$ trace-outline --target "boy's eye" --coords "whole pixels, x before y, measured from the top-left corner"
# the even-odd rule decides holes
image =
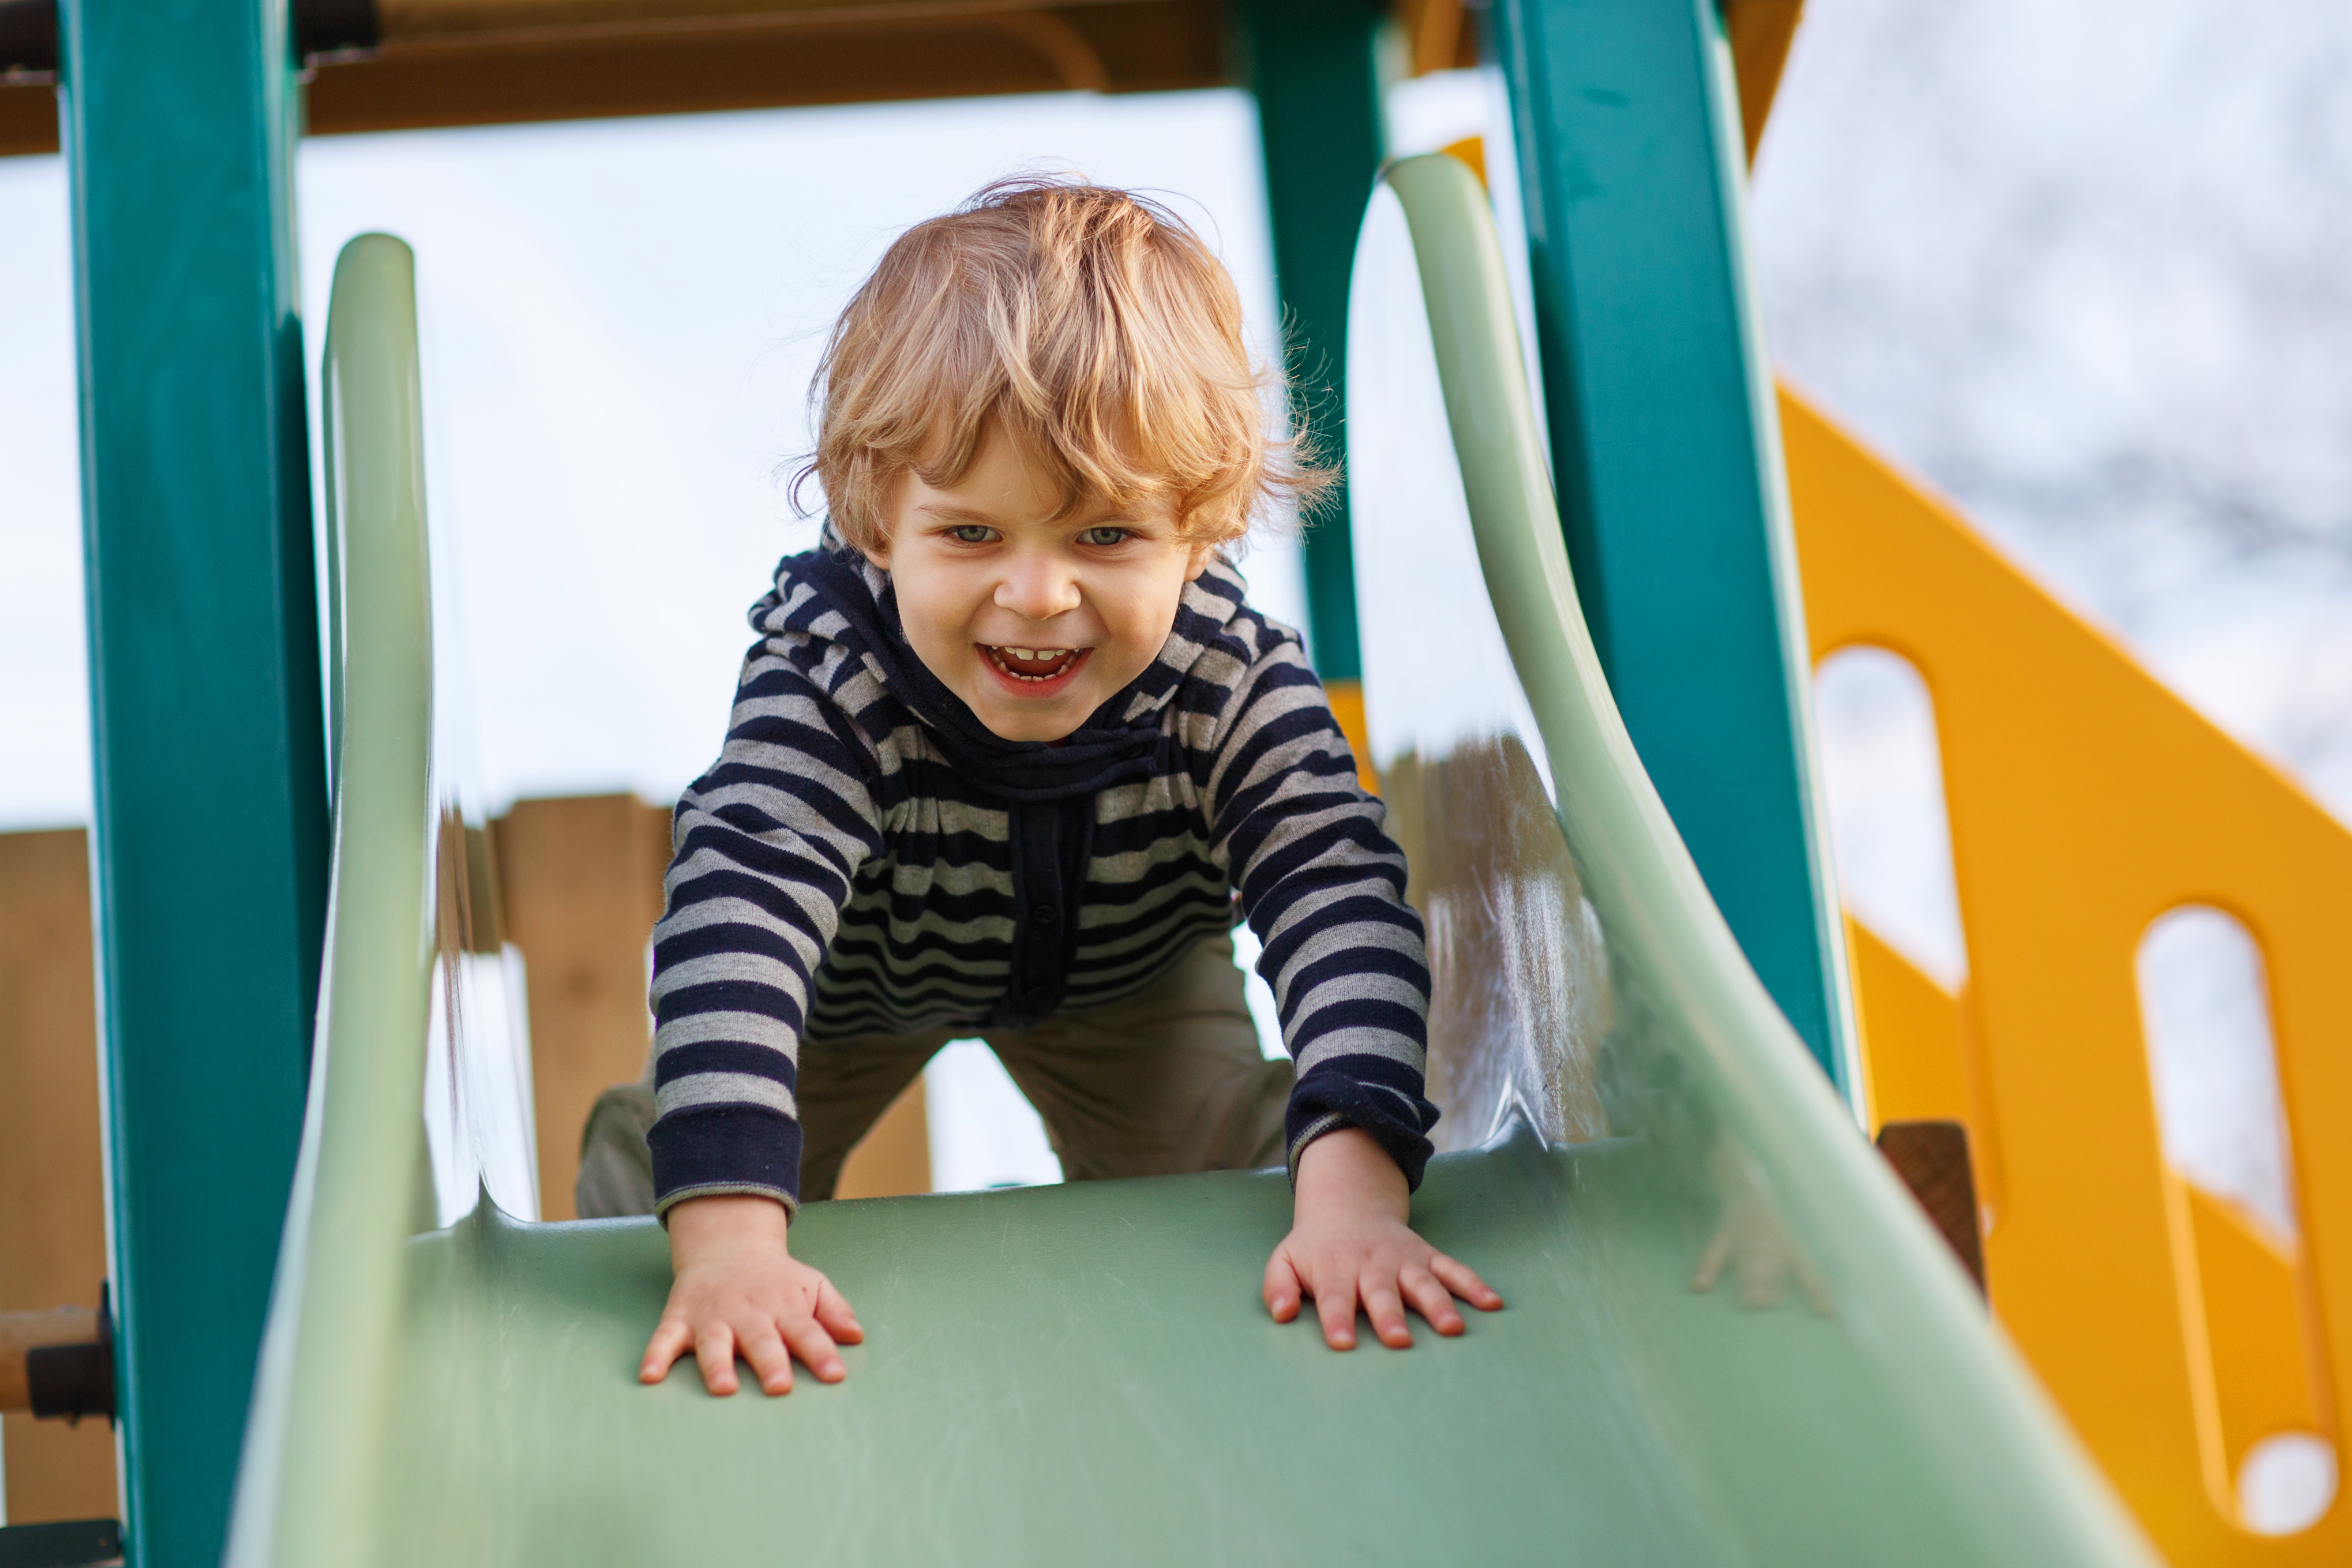
[[[1085,531],[1081,536],[1081,542],[1087,544],[1100,547],[1113,546],[1125,542],[1129,536],[1129,531],[1126,528],[1112,526],[1099,526]]]
[[[953,527],[948,531],[950,537],[958,542],[969,544],[982,544],[990,542],[994,531],[983,525],[966,524]]]

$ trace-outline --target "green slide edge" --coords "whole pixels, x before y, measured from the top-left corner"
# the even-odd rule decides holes
[[[352,1563],[370,1538],[380,1482],[373,1436],[387,1428],[416,1173],[426,1155],[421,1110],[435,932],[430,767],[432,646],[413,252],[398,238],[373,233],[350,241],[336,264],[323,369],[333,808],[329,924],[305,1126],[256,1384],[226,1561],[230,1564]]]
[[[1937,1414],[1928,1440],[1940,1446],[1950,1484],[2013,1532],[2018,1562],[2039,1560],[2062,1542],[2071,1561],[2154,1563],[2152,1550],[2004,1337],[1989,1326],[1982,1302],[1869,1144],[1748,964],[1646,773],[1612,698],[1576,595],[1528,390],[1504,262],[1485,188],[1461,162],[1440,153],[1399,161],[1385,172],[1411,232],[1448,416],[1487,590],[1558,784],[1559,819],[1603,926],[1618,942],[1633,941],[1684,1005],[1696,1047],[1688,1065],[1712,1079],[1711,1096],[1801,1237],[1829,1255],[1816,1258],[1853,1331],[1903,1349],[1882,1362],[1908,1384],[1895,1397]]]

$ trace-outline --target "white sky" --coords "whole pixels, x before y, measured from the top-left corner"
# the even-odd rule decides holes
[[[1254,111],[1244,93],[1213,92],[1114,99],[1076,95],[320,139],[302,146],[299,189],[304,306],[314,366],[337,248],[371,228],[399,234],[417,250],[425,342],[429,506],[461,615],[439,628],[441,651],[470,670],[478,790],[497,807],[520,795],[625,789],[668,799],[716,753],[747,632],[742,612],[764,589],[777,556],[814,537],[790,512],[776,472],[806,445],[803,397],[824,329],[884,246],[903,226],[949,207],[992,177],[1025,169],[1065,168],[1161,194],[1203,229],[1236,275],[1257,342],[1270,346],[1274,296]],[[0,161],[0,288],[19,324],[0,363],[0,827],[84,821],[89,803],[65,201],[56,159]],[[1259,601],[1284,620],[1303,616],[1296,548],[1270,544],[1245,563]]]
[[[58,158],[0,159],[0,297],[10,300],[5,334],[0,334],[0,828],[82,823],[89,816],[88,715],[79,561],[78,458],[65,190]]]

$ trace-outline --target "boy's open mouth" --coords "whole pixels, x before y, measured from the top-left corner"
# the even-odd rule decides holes
[[[1038,648],[990,645],[979,645],[996,668],[1013,680],[1027,684],[1050,683],[1072,672],[1091,650],[1087,648]]]

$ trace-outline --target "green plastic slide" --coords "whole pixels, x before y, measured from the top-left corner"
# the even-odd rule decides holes
[[[1450,160],[1412,160],[1392,170],[1382,208],[1406,219],[1466,512],[1363,531],[1367,645],[1458,659],[1476,688],[1370,682],[1376,752],[1433,941],[1433,1079],[1456,1148],[1435,1160],[1414,1212],[1431,1239],[1481,1269],[1510,1303],[1456,1340],[1332,1353],[1308,1320],[1277,1327],[1257,1300],[1261,1267],[1288,1218],[1281,1173],[1239,1173],[811,1205],[793,1242],[854,1300],[869,1332],[843,1384],[713,1400],[688,1363],[656,1389],[633,1375],[667,1283],[665,1239],[652,1221],[524,1225],[483,1205],[452,1228],[412,1235],[425,1144],[419,1112],[436,924],[429,633],[411,256],[396,239],[355,239],[338,266],[325,375],[334,532],[338,731],[333,915],[312,1098],[236,1508],[233,1564],[996,1564],[1398,1563],[2147,1564],[2151,1556],[1746,966],[1638,764],[1601,679],[1569,577],[1484,193]],[[1443,626],[1411,614],[1414,573],[1484,585]]]

